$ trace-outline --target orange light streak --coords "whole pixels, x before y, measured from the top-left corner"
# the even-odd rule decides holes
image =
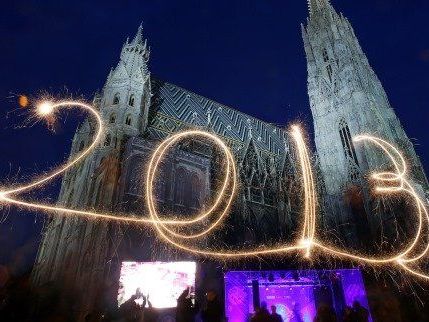
[[[35,189],[62,175],[68,170],[83,160],[99,145],[104,129],[103,121],[98,111],[90,105],[75,101],[64,101],[60,102],[42,102],[37,108],[36,113],[41,117],[48,117],[62,108],[78,107],[89,113],[96,121],[96,130],[92,143],[73,159],[42,177],[25,184],[0,190],[0,203],[20,206],[60,215],[71,215],[94,219],[101,219],[140,225],[152,226],[160,238],[172,246],[194,254],[217,257],[222,259],[281,254],[303,251],[306,258],[310,258],[312,249],[316,249],[332,256],[377,266],[382,265],[394,265],[417,277],[429,279],[429,275],[418,270],[419,262],[429,253],[429,243],[428,236],[422,236],[426,223],[429,228],[429,215],[426,206],[407,178],[407,168],[405,160],[400,151],[387,141],[368,135],[362,135],[353,139],[357,142],[368,142],[374,144],[386,154],[395,168],[395,172],[377,172],[372,175],[372,179],[381,184],[375,188],[377,192],[386,194],[401,193],[408,195],[414,200],[417,209],[418,225],[416,235],[405,249],[390,257],[364,256],[326,245],[317,239],[317,197],[314,177],[308,149],[299,126],[292,126],[291,134],[295,142],[301,172],[304,197],[303,220],[301,239],[289,245],[280,245],[273,247],[261,247],[253,249],[242,249],[234,251],[205,249],[189,243],[193,240],[204,237],[220,227],[230,210],[237,190],[237,172],[234,157],[227,145],[214,134],[199,130],[191,130],[173,134],[157,147],[151,157],[146,175],[146,197],[149,218],[136,215],[98,212],[27,201],[16,197],[21,193]],[[222,184],[213,203],[208,210],[203,211],[192,218],[178,219],[165,219],[157,211],[153,188],[158,172],[159,167],[167,151],[181,140],[195,137],[202,137],[212,142],[223,154],[226,164]],[[180,227],[197,224],[204,225],[217,213],[217,217],[199,232],[186,234],[179,232]],[[423,250],[417,249],[423,242],[427,243]]]

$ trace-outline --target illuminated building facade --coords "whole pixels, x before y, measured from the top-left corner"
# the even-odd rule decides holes
[[[234,244],[241,243],[256,244],[267,236],[290,235],[296,225],[300,209],[300,179],[294,165],[294,151],[286,130],[260,120],[152,76],[148,67],[150,51],[141,26],[132,41],[127,40],[122,49],[119,63],[109,74],[101,94],[95,97],[94,104],[102,114],[107,128],[104,141],[86,160],[66,174],[62,183],[58,204],[79,208],[91,208],[144,214],[143,177],[146,163],[155,144],[172,133],[191,128],[198,128],[213,132],[225,140],[234,153],[240,175],[240,188],[231,216],[231,224],[235,224],[234,235],[218,235]],[[426,187],[426,179],[413,147],[402,128],[377,77],[368,62],[347,19],[336,13],[327,0],[311,0],[308,25],[302,30],[308,65],[308,88],[315,129],[316,151],[313,164],[319,171],[318,181],[320,208],[323,224],[336,227],[348,222],[347,241],[353,244],[360,229],[369,229],[376,235],[378,226],[367,215],[373,206],[365,179],[369,170],[383,166],[386,162],[375,150],[354,145],[350,137],[360,133],[374,133],[399,145],[406,153],[411,162],[413,170],[422,187]],[[50,281],[62,281],[74,290],[78,290],[82,305],[78,308],[80,318],[87,312],[106,301],[112,300],[117,289],[117,275],[120,262],[125,259],[145,261],[174,259],[179,256],[154,239],[149,232],[139,232],[105,222],[97,222],[59,216],[52,219],[47,224],[33,273],[33,282],[40,285]],[[216,185],[217,155],[205,142],[197,140],[183,144],[169,154],[156,187],[158,203],[165,209],[179,214],[192,212],[206,206],[205,202]],[[94,132],[90,118],[79,126],[72,143],[71,156],[87,146]],[[359,201],[348,200],[349,192],[353,190]]]
[[[391,227],[385,234],[395,234],[402,224],[397,212],[388,205],[381,204],[382,200],[372,201],[370,187],[366,184],[372,171],[389,167],[389,161],[384,154],[370,145],[358,145],[352,141],[353,136],[369,133],[385,139],[392,143],[405,153],[413,178],[421,193],[428,187],[426,177],[419,159],[391,105],[380,81],[369,63],[347,18],[336,12],[328,0],[309,0],[310,15],[306,26],[302,25],[302,34],[307,60],[309,100],[314,123],[315,141],[319,167],[325,184],[324,198],[331,214],[327,219],[329,224],[338,227],[346,227],[351,233],[341,232],[345,235],[349,235],[348,242],[354,244],[358,243],[356,237],[371,232],[372,236],[379,236],[384,227]],[[373,215],[376,210],[382,218]]]

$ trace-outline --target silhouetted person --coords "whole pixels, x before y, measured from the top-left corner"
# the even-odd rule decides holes
[[[203,322],[218,322],[222,321],[223,315],[223,311],[222,306],[220,302],[216,293],[216,292],[212,291],[208,291],[206,295],[206,301],[203,308],[201,312],[201,317]]]
[[[369,317],[369,313],[367,309],[362,306],[361,306],[360,302],[356,301],[354,301],[353,304],[353,310],[356,317],[356,321],[359,322],[368,322]]]
[[[187,290],[184,290],[177,300],[176,315],[176,322],[193,322],[195,321],[195,317],[198,311],[197,307],[192,303],[192,299],[189,296],[189,288],[185,289]]]
[[[261,302],[261,303],[260,307],[256,307],[255,313],[251,319],[251,322],[269,322],[271,321],[271,317],[267,309],[267,305],[266,302]]]
[[[337,321],[336,316],[332,308],[329,306],[325,304],[321,304],[318,308],[316,316],[314,319],[314,322],[335,322]]]
[[[276,305],[272,305],[271,308],[271,321],[274,322],[283,322],[282,316],[277,313]]]
[[[138,298],[138,295],[134,294],[125,302],[119,307],[119,315],[121,319],[121,321],[134,322],[139,320],[141,314],[141,310],[140,306],[134,301]]]

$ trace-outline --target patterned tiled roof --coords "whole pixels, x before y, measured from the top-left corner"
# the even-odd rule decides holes
[[[241,146],[246,144],[251,138],[258,149],[276,155],[283,155],[285,148],[285,131],[279,127],[261,120],[199,95],[175,85],[152,78],[152,91],[154,96],[151,111],[152,117],[150,122],[149,131],[154,135],[162,137],[166,134],[173,133],[192,126],[203,127],[208,127],[217,134],[235,145]]]

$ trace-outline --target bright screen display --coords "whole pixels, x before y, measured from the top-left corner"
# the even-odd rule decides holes
[[[185,289],[189,288],[193,291],[195,287],[196,262],[122,262],[119,284],[118,299],[118,306],[130,299],[133,294],[141,294],[145,296],[149,295],[149,299],[153,307],[158,308],[172,308],[177,306],[177,299]],[[138,296],[137,303],[141,304],[143,300],[141,296]]]

